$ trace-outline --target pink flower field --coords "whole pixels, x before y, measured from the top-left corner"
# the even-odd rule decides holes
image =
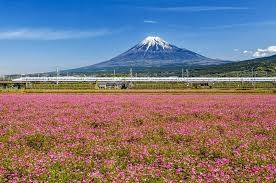
[[[46,94],[0,94],[0,182],[275,182],[276,172],[276,95],[254,94],[186,94],[178,95],[166,94]]]

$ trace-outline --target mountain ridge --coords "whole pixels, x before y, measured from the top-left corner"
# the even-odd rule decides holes
[[[269,76],[276,76],[276,55],[272,55],[272,56],[263,57],[241,61],[229,63],[221,65],[213,66],[209,66],[195,69],[194,71],[199,73],[195,75],[210,75],[229,76],[236,77],[237,75],[252,76],[252,70],[255,74],[257,73],[260,75],[264,76],[268,75]]]
[[[131,48],[125,52],[109,60],[92,65],[75,69],[71,69],[70,71],[81,72],[86,72],[98,70],[109,70],[112,68],[126,68],[124,67],[133,68],[137,67],[154,68],[163,67],[167,65],[195,66],[219,65],[231,62],[217,59],[212,59],[199,54],[184,48],[180,48],[169,43],[159,37],[149,36],[142,41]]]

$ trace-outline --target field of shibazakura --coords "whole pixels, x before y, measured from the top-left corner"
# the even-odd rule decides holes
[[[276,95],[252,94],[125,94],[0,94],[0,182],[274,182],[276,177]]]

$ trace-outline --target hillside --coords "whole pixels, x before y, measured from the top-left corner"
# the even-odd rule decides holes
[[[259,76],[276,76],[276,55],[268,57],[267,57],[250,60],[243,61],[231,63],[215,66],[210,66],[194,69],[192,70],[194,75],[199,76],[248,76],[252,76],[252,68],[254,72],[254,75]]]
[[[252,67],[254,71],[254,76],[276,76],[276,55],[273,56],[255,59],[236,62],[229,63],[220,65],[202,66],[185,66],[178,64],[167,65],[160,67],[137,67],[133,68],[134,76],[137,72],[138,76],[182,76],[182,67],[184,70],[184,76],[186,76],[186,68],[189,72],[189,76],[219,76],[223,77],[227,76],[231,77],[244,76],[242,77],[252,76]],[[129,67],[117,67],[116,70],[117,75],[127,76],[129,73]],[[97,71],[92,73],[102,76],[109,76],[113,75],[113,68],[102,71]],[[86,72],[81,73],[85,74]]]

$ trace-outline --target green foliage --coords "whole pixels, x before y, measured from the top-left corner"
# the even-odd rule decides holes
[[[140,182],[145,183],[163,183],[164,182],[161,177],[157,177],[152,175],[149,175],[147,176],[141,179],[143,180]]]
[[[179,144],[183,144],[182,143],[187,145],[192,142],[192,136],[188,135],[176,134],[174,135],[171,136],[171,137],[173,141]]]
[[[130,150],[126,148],[122,148],[117,150],[116,151],[116,155],[120,158],[129,156],[130,151],[128,151]]]
[[[56,182],[60,183],[65,182],[69,182],[78,179],[76,175],[71,172],[68,171],[66,167],[61,164],[60,162],[56,162],[49,168],[48,173],[49,171],[48,177],[45,177],[45,180],[48,180],[50,182]]]
[[[237,62],[222,65],[216,66],[210,66],[202,68],[192,70],[191,73],[195,76],[233,76],[231,77],[241,76],[245,77],[246,76],[252,76],[252,69],[253,67],[254,75],[257,76],[276,76],[276,56],[270,56],[272,57],[260,58],[256,59]]]
[[[25,136],[25,140],[27,145],[28,146],[38,151],[48,151],[53,145],[53,141],[54,139],[52,137],[41,134],[32,134],[34,135],[29,135]]]
[[[96,85],[95,83],[59,83],[58,85],[54,83],[34,83],[31,87],[31,88],[36,89],[72,89],[76,90],[85,89],[95,89]]]
[[[142,118],[137,118],[133,120],[133,121],[134,126],[137,126],[138,127],[144,124],[144,119]]]

